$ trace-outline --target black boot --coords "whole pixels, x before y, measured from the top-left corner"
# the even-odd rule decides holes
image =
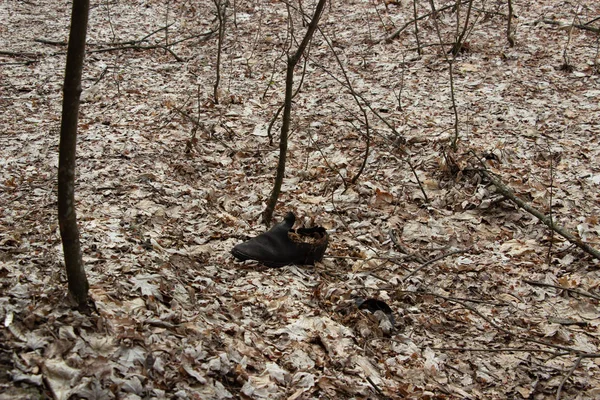
[[[295,221],[295,216],[292,212],[288,212],[283,221],[276,225],[268,231],[261,234],[247,241],[237,245],[230,251],[238,260],[256,260],[269,267],[280,267],[291,264],[308,264],[312,265],[317,261],[321,261],[328,244],[328,236],[326,230],[322,227],[292,229]]]

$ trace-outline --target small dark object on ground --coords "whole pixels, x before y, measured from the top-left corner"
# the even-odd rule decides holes
[[[393,311],[388,304],[383,301],[374,298],[364,299],[359,298],[355,299],[355,303],[359,309],[369,310],[372,314],[379,310],[383,312],[383,313],[387,315],[392,325],[395,325],[395,321]]]

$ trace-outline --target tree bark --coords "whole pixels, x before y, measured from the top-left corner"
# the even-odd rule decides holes
[[[63,103],[60,138],[59,153],[58,188],[58,216],[64,254],[68,283],[69,293],[80,307],[84,307],[87,302],[89,285],[86,276],[82,258],[75,208],[74,187],[76,160],[77,125],[81,90],[81,78],[83,65],[89,9],[89,0],[73,0],[71,23],[63,92]]]
[[[228,0],[213,0],[217,10],[218,28],[217,56],[216,65],[216,74],[214,86],[214,98],[215,104],[219,104],[219,87],[221,75],[221,58],[224,39],[225,32],[226,14],[226,9],[228,4]]]
[[[515,43],[514,37],[512,33],[512,25],[513,11],[513,7],[512,0],[508,0],[508,13],[507,34],[507,38],[510,47],[514,47]]]
[[[280,193],[285,171],[287,152],[289,127],[290,127],[292,101],[293,95],[293,77],[294,69],[301,58],[317,27],[320,18],[327,0],[319,0],[317,5],[315,11],[303,40],[294,54],[288,57],[287,63],[286,80],[286,87],[284,105],[282,126],[280,134],[280,150],[277,171],[274,186],[272,191],[266,208],[263,214],[263,222],[268,226],[271,224],[272,216]]]

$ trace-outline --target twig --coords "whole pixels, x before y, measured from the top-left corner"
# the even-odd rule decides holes
[[[368,261],[375,260],[382,260],[392,262],[396,262],[403,261],[408,258],[412,256],[399,257],[379,256],[371,256],[367,258],[355,256],[340,256],[326,255],[322,258],[334,259],[338,259],[343,260],[343,259],[352,260]],[[385,288],[385,290],[389,290],[389,288]],[[409,293],[415,293],[413,292],[406,292]]]
[[[392,131],[397,138],[402,138],[402,136],[389,121],[382,116],[375,108],[371,106],[370,102],[365,99],[365,97],[358,92],[355,92],[352,88],[348,86],[323,66],[319,64],[315,63],[316,66],[320,68],[326,73],[343,86],[347,87],[351,92],[352,95],[358,97],[369,110]],[[407,156],[405,160],[398,159],[394,154],[390,152],[390,155],[397,159],[400,162],[405,161],[409,166],[423,194],[425,202],[429,202],[428,198],[420,179],[413,165],[407,152],[402,152]],[[382,135],[378,135],[390,144],[397,146],[397,143]],[[359,106],[360,102],[358,102]]]
[[[584,355],[580,355],[576,360],[572,367],[569,371],[565,376],[558,387],[556,395],[556,400],[560,400],[562,389],[567,380],[572,376],[575,370],[579,365]]]
[[[146,50],[159,49],[163,49],[167,51],[172,54],[177,61],[182,62],[185,60],[178,56],[170,49],[161,44],[156,45],[129,45],[114,47],[97,49],[88,51],[88,53],[98,53],[115,51],[130,50],[130,49],[135,50]]]
[[[19,62],[0,63],[0,66],[13,65],[29,65],[38,62],[37,55],[33,53],[25,53],[8,51],[4,50],[0,50],[0,55],[3,55],[11,57],[22,58],[28,58],[27,60]],[[30,59],[34,57],[36,59]]]
[[[356,184],[365,167],[367,163],[370,152],[371,138],[370,127],[369,123],[368,116],[365,109],[358,103],[364,118],[365,129],[366,143],[365,151],[364,155],[363,160],[359,169],[351,180],[351,184]]]
[[[170,1],[167,1],[167,3],[165,11],[165,27],[166,25],[164,38],[165,48],[169,48],[169,32],[168,27],[170,26],[168,22],[169,17],[170,5],[171,5]]]
[[[0,50],[0,55],[4,55],[16,57],[24,57],[28,58],[37,57],[38,55],[34,53],[16,52],[8,51],[4,50]]]
[[[274,78],[277,71],[277,65],[281,59],[283,59],[287,52],[289,52],[289,48],[283,49],[281,53],[273,62],[273,67],[271,72],[271,76],[267,80],[267,84],[265,89],[262,95],[262,101],[266,98],[269,90],[274,83]],[[287,29],[286,34],[285,43],[290,43],[289,37],[290,33]],[[272,144],[272,137],[270,137],[270,141]]]
[[[578,294],[585,297],[589,297],[598,300],[600,300],[600,296],[595,295],[591,293],[583,291],[577,289],[573,289],[551,284],[524,279],[523,282],[534,286],[549,287],[554,288],[559,290],[563,290]]]
[[[547,143],[548,149],[550,156],[550,174],[549,197],[548,201],[549,209],[549,214],[550,222],[553,223],[553,205],[554,183],[554,157],[551,150],[549,142]],[[552,252],[554,241],[554,231],[550,229],[551,236],[549,242],[547,256],[547,262],[549,268],[551,266],[552,258]]]
[[[37,38],[33,40],[36,42],[37,42],[50,45],[59,46],[67,46],[67,42],[63,41],[54,41],[45,39]]]
[[[378,253],[375,248],[365,243],[361,242],[361,241],[354,232],[348,225],[342,217],[340,213],[341,209],[337,207],[335,200],[335,189],[331,191],[331,201],[334,211],[337,215],[339,219],[346,229],[346,230],[357,242],[361,243],[374,253],[378,257]],[[366,262],[367,260],[363,261]]]
[[[468,6],[464,24],[463,29],[457,36],[454,43],[451,51],[453,55],[457,56],[456,55],[460,54],[462,47],[467,35],[468,27],[472,9],[473,2],[472,0],[468,2]],[[458,32],[460,20],[459,14],[457,11],[457,30]]]
[[[584,355],[587,357],[592,356],[581,351],[576,349],[549,343],[545,341],[527,337],[522,337],[514,333],[508,329],[502,327],[497,324],[488,317],[483,314],[479,311],[470,305],[460,300],[453,300],[449,299],[449,301],[459,304],[468,309],[479,316],[496,329],[512,337],[521,337],[522,340],[527,342],[534,343],[542,345],[567,352],[576,354],[580,355]]]
[[[451,148],[455,153],[457,150],[459,135],[459,119],[455,95],[453,69],[454,61],[460,50],[462,37],[456,39],[456,41],[451,51],[452,58],[450,58],[442,45],[442,49],[445,59],[448,65],[450,90],[451,98],[451,103],[454,116],[453,126],[454,128],[454,135],[451,142]],[[429,0],[432,11],[433,19],[433,23],[440,43],[443,43],[441,32],[437,18],[437,13],[434,0]],[[472,0],[469,0],[469,14],[470,15]],[[463,33],[466,32],[466,24]],[[455,45],[457,50],[455,53]],[[457,2],[457,7],[460,5]],[[458,12],[457,17],[458,19]],[[458,30],[458,23],[457,28]]]
[[[215,104],[219,104],[219,85],[221,77],[221,63],[222,51],[225,34],[226,21],[228,1],[214,0],[218,21],[218,35],[217,46],[216,73],[213,94]]]
[[[96,53],[116,51],[127,50],[133,49],[134,50],[142,50],[163,49],[167,51],[172,54],[177,61],[181,62],[185,60],[175,54],[170,48],[177,44],[181,43],[185,41],[198,38],[204,36],[203,40],[207,40],[216,30],[212,30],[207,32],[183,38],[179,40],[171,42],[169,48],[163,44],[149,45],[141,45],[140,43],[146,39],[149,35],[147,35],[143,38],[138,41],[124,42],[122,43],[131,43],[121,46],[115,46],[106,48],[102,48],[93,50],[88,50],[87,53]],[[36,41],[41,41],[40,39],[36,39]],[[154,32],[150,34],[150,35],[156,33]]]
[[[175,41],[172,41],[170,44],[171,47],[175,45],[183,42],[189,40],[198,38],[203,37],[202,40],[205,41],[209,39],[209,38],[218,30],[214,29],[207,32],[201,33],[186,37],[183,38]]]
[[[527,203],[516,196],[513,191],[484,168],[479,170],[485,177],[489,179],[499,192],[508,198],[518,206],[536,217],[544,224],[587,253],[600,261],[600,251],[583,242],[561,226],[557,226],[552,220],[537,209]]]
[[[277,120],[280,114],[283,110],[285,106],[285,101],[280,106],[275,114],[272,118],[268,126],[267,131],[267,135],[269,139],[269,144],[273,146],[273,141],[272,128]],[[302,89],[306,74],[307,64],[309,59],[308,55],[304,57],[304,62],[300,82],[292,96],[292,100],[295,99]]]
[[[421,182],[421,179],[419,179],[417,172],[412,162],[410,154],[409,155],[406,151],[406,156],[405,160],[411,170],[411,171],[415,177],[420,190],[424,197],[424,200],[423,198],[425,204],[429,203],[429,199],[425,190]]]
[[[104,5],[106,9],[106,13],[109,26],[112,36],[112,41],[114,42],[116,39],[116,35],[113,23],[112,24],[112,20],[110,10],[110,3],[111,2],[107,1],[102,5]]]
[[[439,256],[424,263],[401,279],[403,280],[401,281],[405,281],[410,277],[424,268],[431,264],[449,256],[457,254],[465,253],[469,251],[469,249],[465,249],[461,250],[456,250]]]
[[[160,32],[163,30],[167,29],[171,26],[175,24],[175,22],[174,22],[167,25],[157,29],[156,30],[151,32],[145,36],[140,39],[130,40],[129,41],[115,42],[110,43],[111,46],[126,45],[134,44],[138,44],[145,41],[151,36],[155,35],[155,34]]]
[[[394,95],[398,102],[398,111],[404,111],[402,104],[402,97],[404,86],[404,82],[407,62],[406,64],[406,52],[402,52],[402,62],[399,64],[401,68],[400,74],[400,78],[398,94],[396,95],[395,88],[392,88]],[[417,50],[420,57],[422,51],[421,45],[419,41]],[[417,36],[418,38],[418,33]]]
[[[19,62],[14,62],[0,63],[0,66],[20,65],[30,65],[34,63],[38,62],[38,60],[29,60],[25,61]]]
[[[356,92],[345,69],[343,64],[338,55],[333,44],[329,38],[320,27],[318,27],[319,31],[325,40],[335,58],[337,63],[344,78],[346,88],[348,89],[358,107],[359,107],[364,119],[366,142],[366,148],[362,163],[358,171],[350,181],[351,184],[356,184],[366,165],[370,153],[371,137],[369,119],[365,108],[361,102],[359,97]],[[362,99],[363,102],[367,102]]]
[[[584,25],[588,25],[592,23],[600,20],[600,17],[597,17],[585,23]]]
[[[414,253],[407,248],[401,244],[399,242],[392,228],[389,231],[389,236],[392,241],[397,248],[403,253],[412,258],[421,264],[427,262],[424,258],[419,255],[415,253]]]
[[[380,388],[378,387],[368,375],[365,375],[366,379],[369,383],[375,390],[380,396],[384,396],[387,398]]]
[[[404,30],[418,21],[429,17],[435,13],[431,12],[418,17],[413,20],[409,21],[390,35],[377,41],[376,43],[379,43],[383,41],[390,42],[398,37]],[[452,2],[448,5],[436,10],[436,14],[437,13],[450,9],[451,9],[457,6],[457,3]],[[467,3],[472,0],[468,0],[458,3],[463,4]]]
[[[457,351],[480,352],[534,352],[551,353],[556,357],[570,354],[570,352],[558,352],[554,350],[541,349],[537,348],[489,348],[485,349],[473,348],[461,348],[443,347],[437,348],[430,348],[431,350],[440,351]]]
[[[585,321],[579,321],[571,319],[561,318],[552,317],[548,317],[547,319],[549,323],[562,325],[567,326],[575,325],[576,326],[584,327],[590,325]]]
[[[177,107],[174,107],[175,111],[176,111],[194,125],[192,137],[195,137],[195,132],[199,129],[205,129],[202,122],[198,119],[195,118],[191,116],[181,109]],[[221,139],[215,136],[211,136],[213,137],[226,148],[229,150],[232,150],[231,146],[230,146]]]
[[[348,183],[346,181],[344,177],[339,170],[340,169],[334,169],[329,162],[327,158],[318,144],[312,137],[312,136],[309,131],[308,135],[310,142],[312,142],[315,146],[321,155],[326,165],[332,172],[337,173],[342,180],[343,184],[346,189],[348,187]]]
[[[591,26],[580,24],[566,24],[559,21],[549,20],[544,19],[541,22],[552,25],[558,26],[565,29],[576,28],[589,31],[596,33],[600,33],[600,28],[596,28]]]
[[[481,304],[485,304],[498,307],[503,307],[509,304],[503,303],[497,303],[489,301],[477,299],[462,298],[446,296],[431,292],[419,291],[418,292],[412,291],[396,291],[400,293],[414,294],[425,295],[429,295],[450,301],[464,301]]]

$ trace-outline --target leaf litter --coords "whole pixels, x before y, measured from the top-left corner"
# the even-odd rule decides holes
[[[365,122],[348,90],[331,77],[342,73],[322,37],[314,37],[302,90],[294,101],[287,174],[277,216],[293,210],[305,223],[326,226],[331,240],[324,261],[313,267],[292,266],[276,269],[235,262],[228,252],[236,244],[265,230],[259,219],[270,192],[278,154],[277,145],[269,146],[268,125],[282,100],[287,14],[284,2],[239,2],[229,10],[220,105],[211,101],[216,49],[214,3],[167,2],[101,3],[92,4],[80,116],[76,196],[83,251],[95,313],[74,312],[65,300],[66,282],[56,215],[57,152],[66,46],[39,41],[67,42],[70,10],[67,3],[4,2],[0,7],[1,106],[0,275],[0,385],[3,398],[200,398],[204,399],[401,398],[475,399],[536,398],[598,398],[599,263],[545,228],[532,216],[506,202],[473,168],[473,151],[518,194],[591,245],[599,247],[598,138],[600,115],[597,39],[589,30],[565,30],[542,21],[591,21],[600,14],[596,2],[564,3],[551,0],[518,4],[517,46],[506,46],[504,5],[483,3],[469,41],[469,51],[456,57],[455,86],[461,131],[458,153],[449,153],[447,144],[453,133],[447,66],[437,46],[426,46],[418,59],[414,33],[406,29],[395,41],[374,43],[412,19],[412,4],[352,1],[329,6],[321,25],[341,57],[354,89],[370,102],[371,147],[365,170],[355,185],[346,185],[358,170],[366,150]],[[142,42],[156,48],[94,52],[142,38],[164,26],[167,15],[170,47],[181,61],[159,46],[166,42],[163,30]],[[422,40],[438,43],[431,18],[421,24]],[[440,13],[442,27],[450,32],[455,15]],[[574,71],[560,71],[565,47]],[[418,2],[419,14],[430,11],[426,2]],[[366,299],[380,308],[358,307]],[[302,23],[295,13],[294,27],[300,31]]]

